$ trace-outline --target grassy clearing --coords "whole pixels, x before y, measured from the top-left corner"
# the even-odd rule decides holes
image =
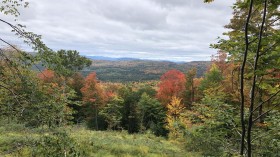
[[[80,156],[107,157],[116,156],[120,157],[141,156],[160,157],[179,156],[195,157],[200,155],[193,153],[189,153],[184,150],[178,143],[171,142],[161,137],[157,137],[153,135],[149,134],[136,134],[130,135],[125,132],[105,131],[91,131],[86,129],[82,127],[68,127],[64,129],[72,140],[73,139],[81,152],[85,152]],[[47,131],[44,129],[27,129],[19,125],[11,126],[0,127],[0,156],[8,157],[13,156],[21,156],[25,157],[32,156],[32,150],[39,149],[35,142],[39,141],[44,136],[50,135],[53,131],[49,130]],[[52,148],[43,148],[46,149],[54,149]],[[43,156],[42,154],[37,156]]]

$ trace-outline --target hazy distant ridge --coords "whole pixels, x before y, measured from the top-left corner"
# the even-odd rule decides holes
[[[112,57],[98,56],[84,56],[86,57],[93,60],[97,60],[112,61],[135,61],[139,60],[146,61],[157,61],[161,62],[162,61],[168,62],[181,63],[187,63],[183,61],[178,61],[164,60],[148,59],[131,58],[129,57],[119,57],[121,58],[116,57]]]
[[[100,56],[86,56],[86,57],[92,59],[93,60],[97,60],[112,61],[129,61],[136,60],[140,60],[142,59],[133,58],[129,58],[125,57],[119,58],[110,57]]]

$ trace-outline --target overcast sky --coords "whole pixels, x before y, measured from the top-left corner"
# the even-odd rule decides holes
[[[216,50],[210,49],[208,44],[217,42],[216,38],[221,35],[226,30],[222,27],[228,23],[232,12],[231,6],[234,0],[215,0],[215,3],[207,4],[203,3],[203,0],[78,0],[29,0],[30,3],[29,8],[21,10],[20,22],[26,25],[28,30],[38,34],[42,35],[43,40],[52,50],[67,49],[77,50],[83,55],[99,56],[118,57],[128,57],[148,59],[182,61],[209,60],[211,55],[217,52]],[[9,28],[2,24],[0,25],[0,33],[1,37],[23,48],[27,47],[26,46],[14,40]],[[0,17],[4,19],[8,17]]]

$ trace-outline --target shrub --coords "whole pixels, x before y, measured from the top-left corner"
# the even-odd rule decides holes
[[[43,156],[62,157],[60,156],[74,157],[85,156],[85,154],[80,148],[78,144],[64,131],[56,131],[50,135],[46,135],[42,137],[39,141],[36,142],[36,147],[33,147],[33,155],[36,156],[41,157],[39,156],[45,157]]]

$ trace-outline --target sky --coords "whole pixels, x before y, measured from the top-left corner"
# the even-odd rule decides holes
[[[210,56],[218,51],[217,50],[209,48],[209,44],[217,42],[217,37],[222,35],[226,30],[223,26],[227,24],[232,16],[232,5],[235,0],[217,0],[209,4],[203,3],[203,0],[78,0],[29,0],[29,7],[25,9],[20,9],[21,14],[18,22],[27,26],[27,30],[42,35],[42,39],[48,47],[54,50],[65,49],[79,51],[81,55],[115,57],[119,58],[123,57],[158,60],[183,61],[197,61],[210,60]],[[0,37],[24,49],[29,49],[21,42],[10,32],[10,28],[2,23],[0,25]],[[0,18],[9,21],[9,17],[0,14]],[[5,46],[1,42],[0,46]]]

